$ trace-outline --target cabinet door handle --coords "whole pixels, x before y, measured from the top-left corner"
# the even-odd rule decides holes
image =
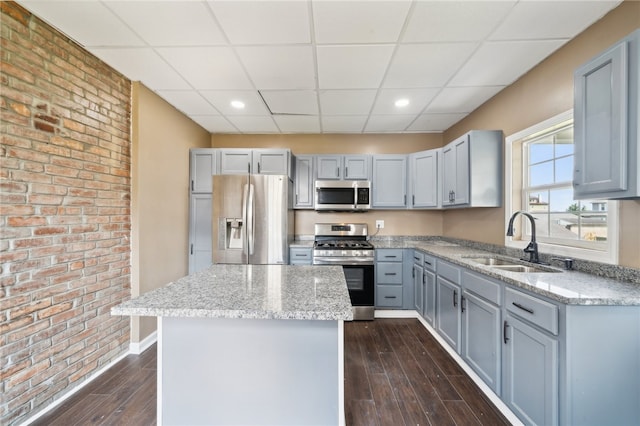
[[[296,257],[305,257],[308,255],[304,254],[295,254]]]
[[[524,306],[516,302],[512,302],[512,304],[518,308],[531,314],[534,314],[534,310],[530,308]]]
[[[412,195],[412,205],[415,206],[415,195]]]
[[[432,263],[425,260],[424,263],[430,266],[432,265]]]
[[[396,273],[388,273],[388,272],[384,274],[387,276],[393,276],[398,274]]]
[[[406,193],[403,198],[403,204],[406,205]]]
[[[258,171],[257,171],[259,175],[261,172],[261,165],[259,161],[257,165],[258,167]]]
[[[422,280],[423,284],[426,284],[426,274],[423,274]]]
[[[507,332],[508,324],[506,320],[503,323],[503,338],[504,344],[508,344],[507,343],[509,339],[507,336]]]
[[[190,247],[190,253],[192,256],[194,252],[193,248],[193,244],[191,244]]]
[[[385,299],[394,299],[397,297],[395,296],[385,296]]]
[[[415,278],[415,269],[412,269],[412,278]]]
[[[456,307],[457,307],[457,290],[454,290],[453,293],[453,306]]]
[[[461,296],[461,312],[464,313],[465,311],[465,300],[467,300],[463,297],[465,296]]]
[[[191,180],[191,191],[194,191],[194,180]]]
[[[394,255],[386,255],[383,257],[388,258],[394,258],[395,260],[396,256]]]
[[[345,178],[349,177],[348,176],[348,167],[345,167]]]
[[[336,177],[340,177],[340,172],[338,167],[336,167]]]

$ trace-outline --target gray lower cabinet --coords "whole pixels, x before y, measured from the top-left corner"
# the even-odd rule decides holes
[[[212,197],[211,193],[193,193],[190,195],[189,228],[189,253],[188,260],[189,274],[203,270],[212,265]]]
[[[544,333],[511,315],[507,314],[504,320],[504,384],[504,392],[502,398],[507,405],[525,424],[538,425],[558,425],[558,341],[546,333]]]
[[[424,307],[425,279],[423,263],[424,256],[422,252],[414,250],[413,255],[414,262],[412,268],[412,272],[414,295],[414,308],[420,315],[424,316]]]
[[[289,252],[289,261],[291,265],[312,265],[313,261],[313,249],[310,247],[290,247]]]
[[[460,278],[460,268],[443,261],[438,260],[437,264],[436,293],[436,330],[449,345],[453,349],[458,353],[460,352],[461,326],[461,316],[460,299],[461,295]]]
[[[403,249],[375,249],[376,260],[375,265],[375,304],[376,308],[394,308],[399,309],[403,308]]]

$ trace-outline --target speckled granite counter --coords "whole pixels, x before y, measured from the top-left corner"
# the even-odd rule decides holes
[[[303,239],[305,240],[298,239],[294,240],[290,245],[291,248],[313,248],[314,242],[313,238],[311,239]]]
[[[112,315],[122,315],[175,317],[274,319],[323,320],[352,320],[352,309],[342,267],[269,265],[214,265],[206,270],[184,277],[165,287],[151,291],[131,300],[112,308]]]
[[[640,306],[640,283],[630,282],[578,271],[568,271],[558,268],[551,268],[557,272],[530,273],[510,272],[495,269],[473,262],[468,258],[476,256],[482,256],[505,257],[503,255],[462,243],[456,243],[439,239],[424,239],[391,238],[372,241],[376,248],[409,248],[418,249],[447,261],[500,280],[510,285],[530,291],[570,305],[575,305]],[[623,276],[633,280],[637,279],[633,270],[626,269]],[[614,269],[622,269],[617,267],[610,267]]]

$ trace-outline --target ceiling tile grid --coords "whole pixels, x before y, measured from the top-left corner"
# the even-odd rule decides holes
[[[139,81],[211,133],[349,133],[442,132],[455,124],[619,4],[619,0],[584,1],[568,0],[546,1],[520,0],[480,1],[439,0],[156,0],[134,1],[108,0],[17,0],[21,4],[132,80]]]

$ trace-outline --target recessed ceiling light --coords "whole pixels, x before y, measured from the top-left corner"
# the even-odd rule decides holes
[[[405,107],[409,104],[409,100],[405,98],[401,99],[400,99],[395,102],[395,106],[398,107]]]
[[[231,106],[234,108],[239,109],[243,109],[245,106],[244,102],[236,100],[235,100],[231,102]]]

